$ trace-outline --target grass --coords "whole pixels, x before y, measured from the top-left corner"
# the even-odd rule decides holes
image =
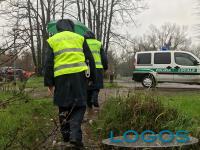
[[[120,86],[116,83],[104,82],[104,88],[120,88]]]
[[[100,128],[103,132],[101,133],[104,138],[108,138],[108,135],[111,130],[117,131],[117,135],[127,130],[134,129],[140,133],[145,130],[149,129],[158,132],[162,130],[166,129],[174,131],[181,130],[188,130],[194,136],[200,138],[200,121],[199,112],[200,96],[198,93],[194,94],[194,93],[181,94],[181,93],[169,96],[169,93],[166,95],[162,93],[162,94],[158,96],[154,93],[146,93],[142,92],[140,93],[136,93],[129,97],[112,97],[107,100],[102,109],[99,116],[97,121],[93,125],[95,136],[98,132]]]
[[[192,131],[192,135],[199,138],[200,140],[200,94],[197,90],[197,92],[193,91],[194,92],[188,91],[184,92],[170,93],[163,93],[159,96],[162,100],[163,104],[164,104],[171,107],[176,109],[182,114],[191,118],[190,125],[188,126],[188,130],[191,131]],[[192,123],[193,120],[196,123]]]
[[[165,103],[166,103],[171,106],[176,108],[182,112],[188,115],[189,116],[193,117],[200,118],[200,93],[198,92],[183,92],[185,93],[180,93],[172,94],[171,96],[169,93],[167,97],[164,93],[161,97]]]
[[[159,131],[163,129],[170,129],[174,131],[176,130],[183,129],[191,131],[192,135],[200,138],[200,93],[196,92],[163,92],[145,93],[142,92],[131,95],[130,97],[110,97],[103,106],[97,121],[93,125],[94,132],[96,135],[101,127],[104,138],[108,138],[107,134],[111,129],[123,131],[127,129],[135,129],[139,132],[147,129],[151,129],[155,131]],[[53,118],[57,118],[57,111],[55,106],[53,106],[51,98],[30,98],[30,96],[22,95],[19,100],[8,105],[0,109],[0,149],[4,149],[6,147],[17,150],[32,148],[38,144],[41,140],[45,139],[47,135],[51,130],[54,124],[50,120]],[[43,86],[43,77],[33,77],[27,81],[26,88],[37,88],[36,92],[42,92],[42,89],[46,90]],[[13,96],[12,92],[0,92],[0,103],[5,100]],[[105,83],[105,88],[119,88],[119,86],[115,83]]]
[[[26,88],[34,88],[43,87],[44,85],[44,78],[42,77],[32,76],[27,82],[26,84]]]
[[[18,100],[6,105],[6,106],[0,108],[0,121],[1,119],[0,128],[0,149],[14,149],[18,150],[23,149],[31,149],[45,139],[55,124],[50,120],[56,118],[57,118],[57,109],[53,104],[51,98],[30,99],[29,95],[14,95],[10,92],[2,92],[1,90],[0,97],[0,103],[14,96],[18,99]],[[42,78],[33,78],[27,82],[28,88],[36,87],[41,89],[43,85]]]
[[[7,99],[13,96],[8,92],[1,92],[0,95],[0,101]]]
[[[50,119],[55,117],[56,115],[56,110],[52,103],[50,99],[39,99],[41,100],[34,99],[36,100],[22,101],[24,100],[17,101],[11,104],[7,107],[3,109],[0,110],[1,111],[0,116],[0,120],[2,121],[0,125],[0,149],[3,149],[7,147],[16,149],[20,149],[23,147],[29,147],[29,148],[34,146],[37,145],[38,141],[44,140],[45,136],[49,132],[53,125],[53,124],[50,120]]]

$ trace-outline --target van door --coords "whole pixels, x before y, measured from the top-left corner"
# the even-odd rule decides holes
[[[188,83],[194,83],[199,82],[200,78],[200,66],[198,65],[199,61],[198,63],[199,60],[195,58],[195,57],[188,53],[180,52],[174,52],[174,66],[173,64],[174,70],[174,80],[175,82]]]
[[[172,63],[171,52],[155,52],[154,55],[154,63],[153,67],[155,71],[156,73],[157,71],[157,80],[160,82],[173,82],[173,78]]]

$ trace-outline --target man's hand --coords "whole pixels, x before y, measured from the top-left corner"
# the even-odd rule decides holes
[[[52,96],[54,95],[54,86],[49,86],[48,89],[49,95]]]

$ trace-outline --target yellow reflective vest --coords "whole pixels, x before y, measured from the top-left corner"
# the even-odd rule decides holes
[[[60,76],[60,75],[76,73],[84,71],[88,69],[88,68],[85,62],[85,56],[83,52],[83,46],[84,38],[81,36],[75,33],[68,31],[65,31],[58,33],[48,39],[47,41],[52,49],[53,49],[54,57],[54,77]]]
[[[101,42],[95,39],[87,39],[86,41],[93,55],[96,67],[97,68],[103,68],[103,64],[102,66],[100,51],[101,47]]]

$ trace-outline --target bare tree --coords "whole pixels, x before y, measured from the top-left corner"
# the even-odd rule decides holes
[[[191,42],[191,39],[188,37],[187,32],[187,27],[183,26],[182,27],[175,24],[166,23],[159,28],[154,25],[151,25],[149,28],[148,32],[142,36],[138,38],[136,38],[135,51],[155,50],[157,50],[164,46],[169,46],[170,50],[188,50],[190,46]]]
[[[193,28],[195,32],[194,31],[194,35],[198,41],[200,38],[200,23],[198,23],[194,25]],[[196,7],[195,11],[196,9],[195,14],[198,19],[200,16],[200,10],[199,12],[200,8],[200,0],[196,0]]]
[[[9,49],[13,48],[13,33],[9,31],[10,27],[11,29],[15,27],[15,23],[18,18],[19,20],[19,27],[17,30],[17,35],[18,33],[17,39],[18,43],[17,44],[17,48],[21,50],[26,49],[30,49],[32,53],[32,56],[35,67],[38,74],[42,74],[42,69],[44,65],[45,55],[46,50],[47,48],[47,44],[46,40],[48,39],[49,35],[47,31],[47,25],[50,21],[54,19],[58,16],[58,18],[62,18],[60,16],[64,15],[65,11],[64,10],[69,6],[69,2],[64,4],[62,0],[38,0],[34,1],[30,0],[5,0],[2,4],[3,4],[5,8],[0,10],[0,16],[4,17],[7,22],[5,26],[1,28],[4,28],[9,27],[8,29],[8,33],[5,38],[6,40],[2,45],[0,49],[2,49],[1,52],[3,52]],[[18,10],[19,12],[19,18],[16,13]],[[19,47],[19,42],[21,42],[21,47]]]
[[[133,0],[122,0],[124,1],[118,0],[76,0],[76,2],[78,10],[78,19],[86,24],[88,24],[88,27],[96,34],[97,38],[98,39],[102,41],[106,52],[108,51],[110,43],[110,40],[114,37],[112,37],[111,33],[116,33],[118,36],[119,32],[115,30],[114,26],[117,26],[120,22],[127,23],[134,23],[134,16],[146,7],[141,1]],[[82,5],[79,4],[81,3]]]
[[[107,53],[110,43],[112,39],[116,40],[121,39],[122,35],[115,30],[115,26],[116,26],[120,23],[134,23],[133,17],[141,10],[145,8],[140,1],[136,0],[75,0],[70,0],[66,1],[62,0],[35,0],[37,1],[29,0],[6,0],[3,1],[4,9],[0,9],[0,16],[4,17],[8,21],[4,28],[8,27],[12,29],[15,25],[14,21],[15,22],[17,18],[16,12],[19,10],[19,27],[17,31],[18,34],[17,39],[17,48],[21,50],[26,49],[30,49],[32,54],[33,61],[37,72],[40,74],[42,73],[42,69],[44,65],[45,56],[45,52],[47,48],[47,44],[46,40],[48,39],[49,35],[46,28],[48,23],[52,20],[56,19],[65,18],[71,18],[82,21],[84,23],[96,34],[98,39],[102,40],[104,47]],[[10,32],[5,39],[6,39],[2,46],[1,45],[2,52],[13,47],[13,36]],[[21,42],[21,47],[19,47],[19,42]]]

